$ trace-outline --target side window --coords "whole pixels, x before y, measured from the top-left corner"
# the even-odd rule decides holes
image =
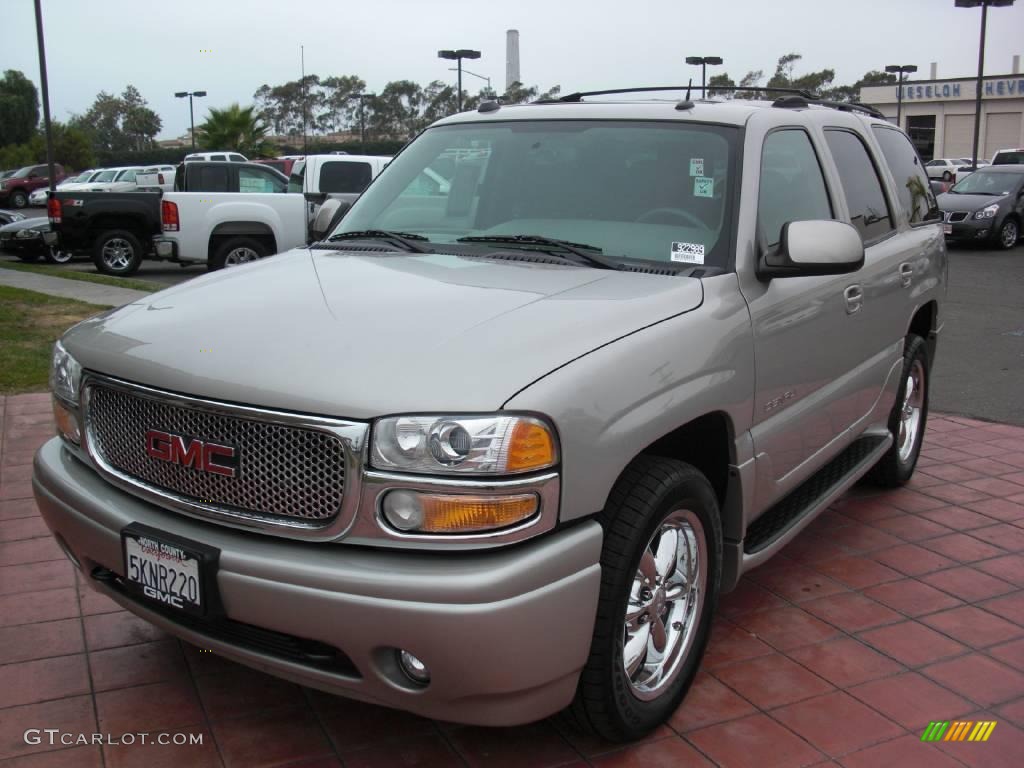
[[[293,193],[304,193],[305,162],[299,162],[294,165],[289,178],[288,188],[288,192]]]
[[[906,136],[899,131],[875,125],[873,131],[897,185],[899,202],[911,225],[937,220],[938,216],[937,204],[917,151]]]
[[[318,191],[324,193],[361,193],[372,180],[372,170],[370,164],[363,162],[336,161],[323,163],[320,174],[320,187]]]
[[[221,154],[216,155],[211,155],[208,160],[215,161],[226,161],[226,156]]]
[[[116,181],[123,182],[136,182],[137,170],[128,170],[123,173]]]
[[[228,169],[223,166],[205,166],[200,169],[198,183],[195,188],[188,191],[211,192],[228,192]]]
[[[771,133],[766,137],[762,152],[761,173],[758,203],[758,227],[769,247],[780,243],[782,226],[788,222],[804,220],[833,219],[833,214],[822,171],[809,136],[801,129],[786,129]]]
[[[243,156],[236,154],[230,154],[228,157],[229,160],[233,162],[246,162],[246,160]]]
[[[895,228],[876,169],[862,140],[849,130],[827,129],[825,133],[827,143],[835,161],[848,206],[852,224],[859,230],[863,241],[869,242],[883,236]]]
[[[287,191],[285,183],[264,169],[259,168],[241,167],[239,171],[239,192],[274,193]]]

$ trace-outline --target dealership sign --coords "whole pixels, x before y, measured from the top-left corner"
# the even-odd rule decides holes
[[[975,99],[975,82],[953,81],[922,84],[909,83],[901,87],[903,100],[942,100]],[[983,98],[1024,98],[1024,78],[1015,77],[986,80],[983,85]]]

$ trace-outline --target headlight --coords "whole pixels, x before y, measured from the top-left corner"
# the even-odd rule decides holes
[[[33,239],[37,238],[41,236],[41,231],[39,230],[33,229],[23,229],[18,231],[15,236],[16,239]]]
[[[998,213],[999,207],[997,204],[992,204],[978,211],[974,214],[974,218],[978,219],[993,218]]]
[[[443,415],[439,416],[405,416],[378,420],[373,431],[371,463],[375,468],[406,472],[437,474],[475,474],[498,475],[516,474],[549,468],[558,462],[554,429],[535,417],[503,415],[480,416]]]
[[[53,394],[73,404],[78,405],[79,386],[82,370],[80,365],[65,349],[59,340],[55,343],[50,374],[50,387]]]

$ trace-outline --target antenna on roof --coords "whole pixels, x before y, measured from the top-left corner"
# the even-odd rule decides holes
[[[685,100],[688,101],[690,100],[690,94],[692,86],[692,77],[691,77],[688,84],[686,94]]]

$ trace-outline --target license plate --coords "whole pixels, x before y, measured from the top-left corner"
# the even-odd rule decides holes
[[[946,235],[952,234],[953,229],[951,224],[944,224],[944,234],[948,234]]]
[[[122,530],[122,542],[124,561],[124,585],[130,591],[158,605],[196,615],[205,615],[215,600],[216,568],[219,551],[214,548],[137,524],[133,524]]]

